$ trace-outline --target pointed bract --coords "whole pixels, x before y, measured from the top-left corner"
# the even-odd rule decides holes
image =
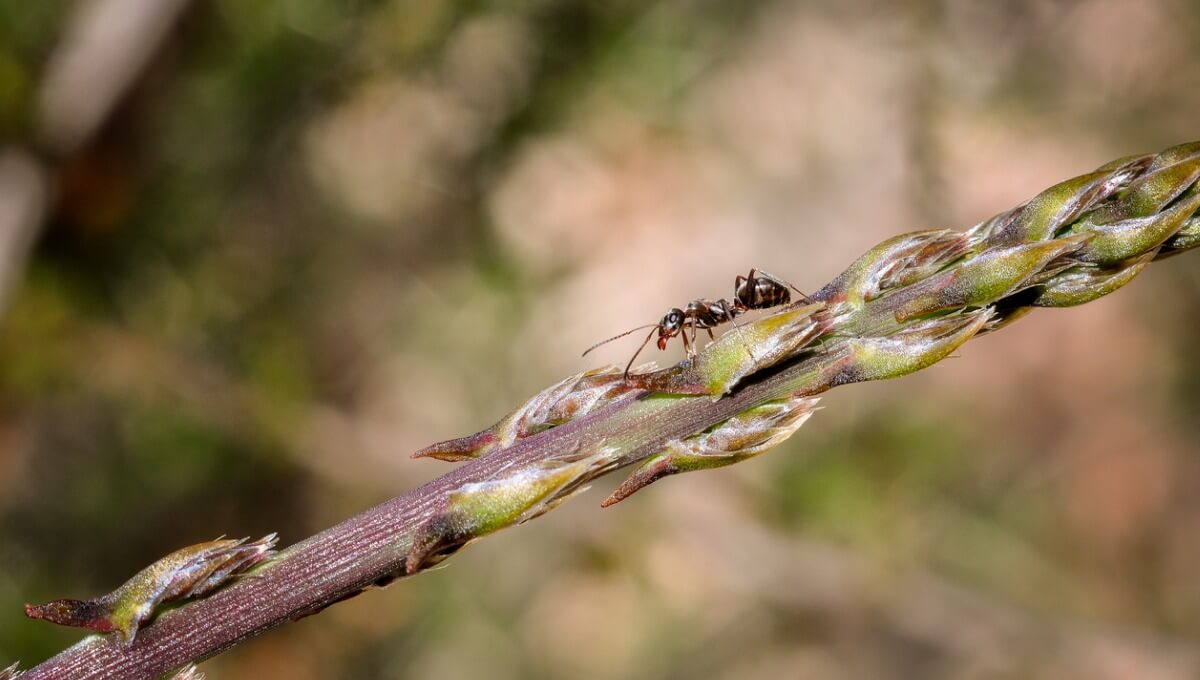
[[[992,231],[984,236],[989,247],[1044,241],[1053,237],[1059,230],[1077,219],[1079,215],[1091,209],[1123,187],[1145,167],[1146,160],[1138,160],[1113,169],[1102,170],[1067,180],[1043,192],[1020,208],[1010,212],[1005,220],[991,225]]]
[[[890,336],[871,338],[853,338],[846,340],[844,351],[849,355],[849,359],[838,364],[838,371],[827,387],[843,384],[900,377],[932,365],[944,359],[985,328],[994,315],[991,309],[985,309],[912,323],[904,329]]]
[[[1111,200],[1082,216],[1074,231],[1088,231],[1097,226],[1134,218],[1151,216],[1162,211],[1200,178],[1200,158],[1192,158],[1185,161],[1153,168],[1150,172],[1136,179]]]
[[[892,311],[896,321],[901,323],[920,317],[957,309],[985,306],[1014,293],[1032,284],[1038,275],[1055,261],[1079,249],[1086,242],[1087,237],[1073,236],[1049,241],[994,248],[979,254],[945,271],[874,302],[878,306]]]
[[[1117,290],[1131,281],[1154,259],[1155,253],[1151,252],[1131,262],[1110,268],[1102,268],[1091,265],[1083,265],[1072,268],[1057,275],[1044,284],[1032,304],[1039,307],[1066,307],[1079,305],[1092,301]]]
[[[438,443],[415,452],[413,458],[428,457],[448,461],[460,461],[481,457],[531,435],[560,425],[587,414],[636,388],[623,379],[623,370],[615,366],[607,366],[572,376],[534,395],[521,406],[490,428],[474,435]]]
[[[1152,157],[1153,160],[1146,170],[1152,172],[1164,167],[1193,159],[1200,158],[1200,141],[1180,144],[1169,148]]]
[[[140,626],[152,617],[161,604],[185,598],[204,595],[272,556],[278,536],[270,534],[255,541],[222,539],[193,545],[174,552],[150,565],[113,592],[91,600],[59,600],[41,605],[26,605],[25,612],[31,618],[47,620],[62,625],[87,628],[99,632],[114,632],[121,643],[128,644],[133,641]]]
[[[1187,220],[1182,228],[1170,239],[1160,249],[1156,259],[1162,259],[1200,246],[1200,217],[1193,216]]]
[[[833,281],[812,295],[812,299],[830,304],[842,303],[858,307],[890,290],[926,278],[965,254],[969,250],[970,236],[945,230],[936,230],[909,233],[888,239],[863,255]]]
[[[714,469],[734,464],[761,454],[784,441],[803,425],[816,409],[818,399],[798,395],[758,406],[737,415],[700,434],[668,442],[663,452],[651,457],[615,490],[601,505],[607,507],[623,500],[642,488],[665,476],[686,472]]]
[[[557,457],[506,470],[498,477],[465,484],[450,493],[446,505],[422,525],[409,547],[405,574],[411,574],[433,565],[470,541],[509,526],[520,524],[546,512],[580,489],[590,480],[614,467],[618,460],[613,450],[602,448],[589,454],[581,454],[578,448]]]
[[[1101,225],[1084,225],[1082,233],[1090,234],[1092,238],[1075,254],[1079,260],[1105,266],[1111,266],[1146,253],[1165,243],[1178,232],[1200,207],[1200,191],[1194,188],[1166,210],[1144,217],[1134,217]]]

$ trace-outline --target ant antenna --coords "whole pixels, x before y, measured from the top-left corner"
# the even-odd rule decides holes
[[[656,325],[653,325],[654,329],[648,335],[639,348],[631,358],[626,367],[623,376],[625,380],[628,380],[630,370],[637,357],[654,336],[660,326]],[[643,326],[638,329],[647,327],[648,326]]]
[[[659,324],[648,324],[633,328],[629,330],[599,342],[593,345],[583,352],[581,356],[585,356],[593,350],[603,345],[626,336],[636,331],[646,328],[658,328]]]

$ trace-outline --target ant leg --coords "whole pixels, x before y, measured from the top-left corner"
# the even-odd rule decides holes
[[[706,329],[708,334],[710,337],[710,341],[714,341],[715,340],[715,336],[711,328],[707,328],[709,329]]]
[[[682,338],[686,352],[689,358],[694,358],[696,354],[695,350],[688,338],[687,332],[687,328],[686,326],[681,329],[680,336]],[[694,331],[694,324],[693,326],[693,333]]]

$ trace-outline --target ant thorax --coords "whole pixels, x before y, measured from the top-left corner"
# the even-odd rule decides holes
[[[688,304],[685,314],[688,322],[697,328],[704,329],[714,328],[724,323],[732,321],[734,317],[744,312],[736,303],[723,299],[718,301],[702,300],[696,300]]]

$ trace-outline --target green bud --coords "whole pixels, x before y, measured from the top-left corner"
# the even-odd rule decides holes
[[[1132,183],[1109,202],[1084,216],[1073,229],[1073,233],[1082,233],[1093,231],[1096,226],[1109,224],[1133,218],[1153,216],[1161,211],[1190,187],[1200,178],[1200,158],[1197,158],[1162,167],[1141,177]]]
[[[1200,216],[1193,216],[1186,221],[1181,229],[1171,238],[1167,240],[1156,259],[1162,259],[1191,249],[1200,246]]]
[[[407,573],[412,574],[439,561],[474,539],[532,519],[548,511],[577,491],[589,480],[615,466],[618,458],[613,450],[606,448],[582,457],[577,450],[553,459],[543,460],[512,470],[505,470],[502,477],[462,485],[448,495],[447,505],[420,528],[411,545],[406,562]]]
[[[1155,253],[1149,253],[1131,262],[1107,268],[1102,268],[1092,265],[1083,265],[1061,272],[1045,283],[1043,288],[1032,304],[1039,307],[1068,307],[1086,303],[1113,292],[1133,280],[1154,258]]]
[[[1094,207],[1122,186],[1133,175],[1128,167],[1122,166],[1113,170],[1095,172],[1065,181],[1046,190],[1018,209],[1009,213],[1007,217],[994,223],[986,235],[988,246],[1044,241],[1051,238],[1064,226],[1076,220],[1078,216]]]
[[[901,322],[936,313],[968,307],[981,307],[1007,296],[1025,287],[1053,261],[1080,248],[1087,238],[1075,236],[1048,241],[992,248],[981,253],[946,271],[875,301],[881,309],[892,310],[896,321]]]
[[[140,572],[112,593],[92,600],[58,600],[41,605],[26,605],[25,612],[31,618],[47,620],[62,625],[87,628],[99,632],[116,632],[120,643],[131,644],[140,626],[151,618],[162,604],[182,599],[203,596],[273,556],[277,535],[271,534],[256,541],[220,539],[190,546],[169,554]]]
[[[1195,189],[1178,199],[1174,205],[1165,211],[1145,217],[1135,217],[1106,224],[1093,224],[1085,227],[1092,238],[1075,254],[1079,260],[1105,266],[1110,266],[1150,251],[1164,243],[1178,232],[1184,224],[1200,207],[1200,190]]]
[[[794,394],[789,398],[773,401],[747,410],[697,435],[668,442],[663,452],[650,457],[601,504],[608,507],[628,497],[637,491],[665,476],[686,472],[707,470],[727,466],[759,455],[783,442],[802,426],[816,409],[817,399]]]
[[[813,295],[814,299],[830,304],[843,303],[856,308],[890,290],[927,277],[967,252],[969,237],[943,229],[905,234],[886,240],[862,256],[832,282]]]
[[[1145,171],[1160,157],[1152,154],[1145,154],[1122,157],[1109,162],[1097,168],[1096,172],[1104,172],[1127,171],[1134,175]]]
[[[838,363],[836,373],[832,375],[828,387],[850,383],[899,377],[927,367],[946,357],[983,329],[992,317],[991,309],[981,309],[970,312],[912,323],[901,330],[886,337],[864,338],[849,338],[843,342],[850,359]]]
[[[1148,170],[1152,172],[1164,167],[1185,161],[1200,158],[1200,141],[1181,144],[1167,149],[1162,152],[1155,157]]]
[[[469,436],[440,442],[424,448],[412,454],[413,458],[429,457],[447,461],[459,461],[482,457],[512,444],[528,436],[563,424],[588,413],[635,388],[622,378],[623,371],[615,366],[608,366],[571,376],[540,392],[490,428]]]

